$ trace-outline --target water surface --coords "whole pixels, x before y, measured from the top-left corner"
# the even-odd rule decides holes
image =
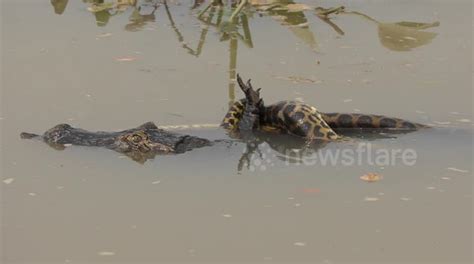
[[[137,2],[137,6],[93,14],[87,10],[91,1],[51,1],[5,0],[2,4],[2,96],[0,122],[2,129],[2,263],[93,263],[222,262],[395,263],[470,263],[472,259],[472,119],[472,3],[466,1],[302,1],[313,8],[344,5],[347,10],[364,14],[338,14],[328,21],[318,18],[313,10],[295,13],[282,10],[257,11],[250,7],[240,16],[238,28],[220,31],[231,11],[212,7],[199,17],[209,3],[179,1],[159,2],[155,11],[152,1]],[[287,162],[275,142],[263,143],[258,147],[265,156],[252,155],[249,166],[237,167],[247,144],[237,141],[196,150],[180,155],[159,157],[141,164],[108,150],[73,146],[59,152],[40,142],[21,140],[18,134],[23,131],[40,133],[60,122],[91,130],[118,130],[153,121],[160,126],[219,123],[231,102],[242,96],[234,82],[236,72],[253,80],[254,86],[261,87],[266,104],[285,99],[303,100],[323,111],[379,113],[434,125],[433,129],[387,138],[326,144],[318,150],[323,153],[346,149],[356,150],[360,144],[370,143],[374,149],[413,149],[417,155],[416,164],[371,165],[367,162],[351,166]],[[229,139],[225,132],[217,128],[187,129],[182,132],[213,139]],[[358,177],[373,171],[384,176],[380,182],[366,183]],[[420,29],[402,22],[428,22],[432,27]]]

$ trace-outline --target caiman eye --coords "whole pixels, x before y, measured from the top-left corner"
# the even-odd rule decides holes
[[[142,141],[142,137],[139,135],[134,135],[131,137],[131,141],[134,143],[138,143]]]

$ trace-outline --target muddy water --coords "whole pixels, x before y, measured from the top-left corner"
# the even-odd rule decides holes
[[[470,263],[472,259],[472,142],[473,137],[472,94],[472,4],[467,1],[317,1],[323,7],[346,6],[347,13],[337,15],[329,21],[318,18],[313,11],[289,12],[277,8],[264,12],[250,8],[240,17],[238,29],[221,34],[218,27],[231,13],[210,8],[198,20],[198,15],[209,3],[196,6],[186,1],[161,2],[153,14],[152,1],[139,2],[136,8],[130,7],[91,14],[88,1],[51,1],[5,0],[2,4],[2,74],[1,119],[2,263],[83,263],[232,262],[255,263],[268,262],[349,263]],[[293,152],[299,148],[280,139],[259,142],[260,154],[249,155],[249,166],[238,167],[247,144],[236,141],[173,156],[158,157],[141,164],[108,150],[72,146],[60,152],[40,142],[20,140],[20,131],[42,132],[56,124],[65,122],[91,130],[115,130],[153,121],[159,125],[216,124],[221,120],[230,102],[242,96],[234,82],[235,71],[252,79],[268,103],[284,99],[300,99],[325,111],[380,113],[435,125],[434,129],[388,138],[360,138],[347,142],[326,144],[309,153]],[[338,157],[333,164],[321,158],[318,153],[336,153],[344,149],[356,153],[360,147],[373,154],[377,151],[409,150],[416,153],[415,163],[374,161],[361,154],[362,161],[344,165]],[[191,129],[181,131],[213,139],[229,138],[219,128]],[[370,172],[382,174],[382,180],[372,183],[363,182],[359,177]],[[429,28],[408,23],[402,21],[429,22]]]

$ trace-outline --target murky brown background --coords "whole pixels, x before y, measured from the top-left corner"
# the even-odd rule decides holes
[[[4,0],[2,6],[1,170],[2,263],[83,263],[234,262],[255,263],[270,262],[347,263],[472,263],[472,144],[473,140],[472,91],[472,3],[468,1],[305,1],[310,7],[346,5],[346,10],[360,12],[375,19],[378,23],[357,15],[341,14],[332,20],[345,34],[340,34],[309,11],[290,14],[283,12],[255,14],[250,7],[246,13],[248,27],[239,26],[240,38],[233,35],[234,40],[221,40],[219,29],[196,19],[207,3],[191,11],[192,1],[173,1],[156,9],[154,21],[142,22],[132,7],[115,16],[97,18],[86,8],[91,4],[80,1],[69,1],[64,11],[57,5],[56,15],[50,1]],[[380,113],[435,125],[434,129],[370,142],[378,148],[413,148],[419,156],[415,166],[306,166],[286,163],[275,159],[264,169],[236,171],[245,144],[221,144],[175,156],[158,157],[142,165],[108,150],[73,146],[59,152],[40,142],[21,140],[18,133],[25,131],[40,133],[60,122],[92,130],[114,130],[136,126],[147,121],[163,125],[219,123],[230,101],[241,96],[228,78],[235,65],[237,71],[260,87],[267,103],[285,99],[300,98],[324,111]],[[440,22],[439,26],[409,36],[400,45],[390,34],[394,21]],[[223,130],[208,128],[182,131],[210,138],[228,138]],[[377,172],[383,175],[382,181],[368,184],[358,178],[368,172]],[[354,144],[334,143],[326,146],[325,150],[356,148]],[[144,0],[140,13],[149,13],[153,8]],[[262,151],[273,152],[266,144]],[[230,15],[225,11],[223,21]]]

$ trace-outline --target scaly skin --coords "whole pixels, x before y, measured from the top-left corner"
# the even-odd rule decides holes
[[[264,106],[260,98],[259,113],[259,117],[252,120],[258,120],[259,124],[252,126],[265,130],[271,130],[298,136],[311,140],[315,139],[320,140],[335,140],[343,138],[335,132],[344,129],[380,129],[395,132],[409,132],[428,127],[428,126],[397,118],[388,117],[380,115],[333,113],[324,113],[320,112],[314,107],[301,102],[291,101],[282,101],[268,106]],[[230,131],[235,131],[240,129],[240,122],[245,121],[246,123],[253,121],[244,115],[248,107],[249,95],[251,87],[249,80],[245,86],[239,76],[237,76],[239,84],[246,95],[246,98],[236,102],[232,105],[222,121],[221,126]]]
[[[221,125],[226,129],[241,139],[251,142],[256,140],[253,132],[264,132],[268,131],[299,136],[308,142],[337,140],[343,137],[336,132],[345,129],[380,129],[394,131],[408,132],[427,127],[423,125],[396,118],[391,118],[379,115],[328,113],[321,113],[314,107],[297,101],[284,101],[266,106],[260,96],[260,89],[254,90],[250,82],[244,83],[238,74],[237,76],[238,83],[245,95],[245,99],[235,102],[224,117]],[[78,128],[74,128],[67,124],[60,124],[48,130],[42,135],[27,133],[22,133],[21,138],[36,138],[41,139],[56,149],[63,149],[65,144],[87,146],[104,147],[124,154],[141,163],[160,154],[176,154],[185,152],[192,149],[213,145],[216,141],[210,141],[206,139],[175,133],[158,128],[154,123],[148,122],[136,128],[115,132],[92,132]]]
[[[176,154],[185,152],[189,150],[212,145],[211,141],[197,137],[175,133],[158,128],[154,123],[149,122],[135,128],[117,132],[92,132],[78,128],[74,128],[67,124],[60,124],[50,129],[40,136],[35,134],[25,133],[20,134],[22,138],[37,138],[41,139],[56,149],[62,149],[67,144],[86,146],[103,147],[108,148],[126,155],[138,162],[142,163],[158,154]]]

